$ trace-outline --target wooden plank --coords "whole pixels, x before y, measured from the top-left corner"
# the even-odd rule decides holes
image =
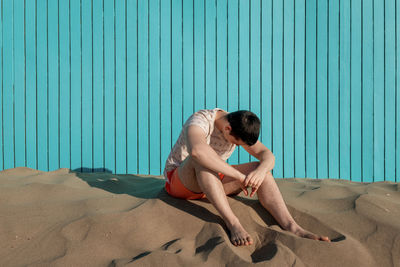
[[[31,130],[26,132],[26,166],[33,169],[37,169],[37,139],[36,124],[37,120],[36,105],[36,61],[36,39],[35,28],[36,6],[34,1],[29,1],[25,3],[25,10],[26,52],[26,94],[26,128]],[[3,95],[5,91],[4,74],[8,72],[3,69],[1,78],[3,82]],[[7,14],[3,15],[2,36],[4,36],[5,31],[3,30],[6,20]],[[5,157],[0,162],[2,169],[6,169],[6,166],[3,165]],[[7,41],[3,45],[3,54],[7,45]],[[5,60],[4,55],[2,55],[3,67]],[[4,154],[4,142],[3,145],[3,150],[0,154]],[[2,119],[4,116],[4,112],[0,111],[2,114]],[[4,102],[4,94],[2,101]],[[3,127],[5,127],[3,119]],[[4,3],[2,9],[4,10]],[[4,103],[3,105],[4,110]]]
[[[284,51],[283,58],[283,101],[283,177],[294,177],[294,155],[295,157],[294,148],[294,97],[294,0],[284,0],[284,11],[283,18],[284,16],[283,35],[283,47]]]
[[[400,5],[396,3],[396,145],[396,182],[400,182],[400,129],[398,125],[400,125],[400,83],[397,77],[400,77],[400,69],[398,65],[400,61],[400,54],[398,51],[398,44],[400,44],[400,27],[399,22],[400,20],[398,19],[400,15]]]
[[[264,0],[260,2],[262,6],[261,8],[262,12],[261,18],[262,22],[261,29],[262,34],[261,41],[262,46],[261,57],[262,62],[261,63],[261,82],[262,86],[261,95],[261,116],[260,118],[262,123],[261,136],[261,142],[272,151],[272,81],[272,0]]]
[[[250,105],[249,109],[254,113],[261,119],[261,54],[261,0],[254,0],[250,2],[250,45]],[[250,155],[249,158],[250,161],[258,161],[258,159]]]
[[[9,1],[4,1],[3,6],[3,78],[2,82],[3,88],[3,108],[3,147],[4,145],[3,155],[4,169],[14,168],[15,164],[14,131],[13,111],[14,107],[14,82],[13,78],[14,64],[12,51],[13,49],[13,2]],[[40,163],[43,163],[42,158]],[[43,153],[43,150],[39,151]],[[43,165],[39,166],[43,168]]]
[[[151,105],[149,107],[149,115],[150,123],[149,121],[150,133],[149,139],[150,151],[150,167],[149,174],[154,175],[160,175],[161,171],[160,148],[160,76],[160,68],[159,55],[160,51],[159,46],[159,11],[160,0],[151,0],[149,3],[149,10],[154,11],[149,13],[149,91],[149,97],[151,101]]]
[[[294,175],[296,177],[305,177],[305,100],[305,17],[306,13],[305,8],[305,0],[295,1],[294,6],[295,11],[294,16],[294,24],[295,22],[294,31],[294,45],[295,49],[294,54],[294,96],[295,100],[294,107],[295,112],[294,117]]]
[[[93,165],[96,171],[104,170],[104,99],[104,59],[103,55],[104,51],[103,40],[103,1],[93,1],[93,73]]]
[[[149,53],[148,42],[148,2],[138,0],[138,72],[138,136],[138,173],[143,174],[149,174],[149,134],[148,107],[149,109],[148,84],[148,57]]]
[[[217,38],[216,43],[217,41],[216,50],[217,48],[216,57],[216,61],[217,67],[216,71],[217,75],[217,89],[216,103],[217,107],[221,108],[227,111],[228,107],[228,71],[227,73],[228,65],[228,26],[228,0],[220,0],[216,1],[217,9],[217,13],[216,17],[217,23],[217,33],[216,31]],[[190,24],[191,21],[185,19],[185,24],[188,23]]]
[[[24,0],[16,0],[14,3],[14,53],[15,75],[14,73],[15,85],[15,106],[14,110],[15,126],[15,167],[25,166],[25,90],[25,67],[24,60],[25,62],[24,47]],[[54,152],[53,146],[49,146],[49,153]],[[57,152],[54,158],[57,160],[58,156]],[[49,162],[54,162],[51,158]],[[49,132],[52,128],[50,126]],[[50,39],[50,32],[49,37]]]
[[[316,0],[306,2],[306,74],[306,144],[306,178],[317,178],[316,165],[316,111],[316,97],[317,93],[316,82],[316,14]]]
[[[216,43],[216,6],[215,1],[208,1],[204,0],[205,8],[205,57],[205,68],[206,72],[205,79],[205,89],[206,101],[205,105],[206,109],[214,109],[216,106]]]
[[[385,177],[385,181],[395,181],[395,168],[396,162],[395,131],[396,124],[395,117],[396,112],[395,108],[396,104],[395,93],[395,78],[396,80],[395,71],[395,48],[395,0],[385,0],[385,12],[384,16],[385,20],[384,33],[385,31],[385,45],[384,49],[385,53],[385,91],[384,95],[385,107],[384,113],[385,119],[385,145],[384,154],[385,162],[384,160]]]
[[[48,93],[47,80],[48,76],[47,53],[47,5],[46,0],[38,0],[37,3],[37,119],[37,136],[38,170],[44,171],[48,171],[48,119],[47,115],[48,111],[48,106],[47,97]]]
[[[70,4],[71,12],[71,29],[69,29],[69,16],[65,12],[60,13],[60,161],[60,165],[65,167],[70,166],[72,170],[81,171],[82,163],[82,91],[82,87],[81,38],[81,9],[79,0],[72,0]],[[60,1],[60,10],[65,10],[69,8],[66,1]],[[71,52],[69,49],[69,42],[71,43]],[[68,75],[69,68],[71,73]],[[69,40],[69,34],[71,39]]]
[[[0,131],[0,143],[1,147],[0,152],[0,170],[4,170],[4,156],[3,158],[4,152],[3,133],[3,131]],[[0,80],[3,81],[3,55],[4,54],[0,53]],[[4,21],[0,20],[0,41],[3,45],[3,22]],[[0,112],[0,123],[3,128],[3,110],[1,107]],[[2,103],[3,103],[3,101],[3,92],[4,88],[2,83],[1,90],[0,99],[0,103]],[[3,10],[2,0],[1,2],[0,7],[0,14],[2,14]],[[3,50],[3,46],[2,44],[2,48]],[[2,104],[2,108],[3,106],[3,104]],[[27,162],[28,164],[28,159]]]
[[[114,34],[115,34],[114,27],[115,29],[114,14],[115,10],[113,1],[105,1],[104,4],[104,66],[105,106],[104,130],[105,138],[104,142],[105,150],[105,168],[112,173],[116,173],[115,142],[115,77],[115,43]],[[138,131],[137,125],[135,130]]]
[[[204,15],[205,17],[204,1],[194,1],[194,111],[205,108],[205,34]],[[172,136],[173,141],[175,142],[174,136]]]
[[[92,8],[90,0],[82,0],[82,162],[83,172],[90,172],[93,167],[93,155],[92,153],[93,139],[92,125],[93,127],[92,116],[93,105],[92,94],[93,85],[92,50],[92,13],[91,15]]]
[[[384,48],[384,2],[378,1],[374,1],[374,14],[373,16],[374,20],[373,24],[374,34],[374,106],[374,181],[383,181],[385,177],[384,149],[385,141],[385,130],[384,97],[384,79],[385,75],[384,70],[384,63],[385,59]]]
[[[373,20],[369,18],[373,18],[373,0],[365,0],[363,3],[362,18],[363,16],[363,23],[362,27],[363,31],[362,36],[363,36],[362,55],[362,112],[362,137],[363,141],[362,148],[362,182],[373,182],[374,170],[374,91],[374,53],[373,46],[374,42],[373,35]]]
[[[273,52],[273,74],[272,79],[273,83],[272,92],[273,107],[272,116],[273,117],[272,121],[273,129],[272,136],[273,142],[272,147],[272,151],[276,158],[275,167],[273,170],[273,175],[280,178],[283,177],[283,130],[283,116],[282,112],[283,104],[282,106],[283,98],[283,43],[283,2],[277,1],[273,3],[272,11],[273,13]]]
[[[362,82],[361,75],[362,63],[361,61],[362,57],[361,50],[362,52],[361,43],[362,45],[361,36],[362,31],[361,24],[361,0],[356,0],[352,2],[351,9],[351,83],[351,138],[350,142],[351,144],[351,174],[350,176],[352,181],[361,182],[362,180],[362,128],[361,124],[362,120],[362,109],[361,105],[362,95],[362,90],[361,86]]]
[[[171,108],[172,104],[171,93],[171,31],[170,23],[171,19],[171,1],[161,1],[161,34],[160,38],[161,46],[161,62],[160,60],[161,68],[161,100],[160,107],[161,113],[160,117],[161,123],[161,157],[164,169],[166,160],[169,154],[172,147],[171,126]]]
[[[192,1],[183,1],[183,26],[183,42],[184,44],[182,48],[183,50],[183,65],[182,69],[183,73],[183,91],[182,122],[184,123],[194,112],[194,99],[193,95],[194,91],[194,60],[193,54],[194,44],[193,40],[194,36],[193,27],[193,13],[194,13]]]
[[[240,110],[249,110],[250,108],[250,50],[249,42],[250,38],[250,19],[249,14],[250,10],[249,1],[239,0],[239,33],[238,31],[239,39],[239,96],[238,94],[239,102],[238,100]],[[249,162],[250,158],[248,153],[240,145],[238,150],[239,154],[239,163],[241,164]]]
[[[339,40],[340,36],[339,19],[339,11],[340,9],[338,1],[329,1],[329,34],[328,38],[329,42],[328,57],[328,99],[329,97],[328,106],[328,157],[328,177],[330,178],[339,179],[339,133],[339,93],[339,59],[340,47]]]
[[[58,15],[59,13],[58,2],[50,1],[48,4],[48,54],[48,81],[49,89],[48,93],[49,105],[48,109],[49,137],[48,141],[49,143],[49,170],[55,170],[60,168],[59,163],[59,113],[59,45],[58,41],[59,37],[58,25],[59,19]],[[23,70],[23,65],[18,69]],[[23,36],[22,38],[22,44],[23,42]],[[22,31],[23,33],[23,26]]]
[[[237,111],[239,107],[238,91],[239,83],[238,85],[239,69],[239,61],[238,55],[239,51],[238,42],[239,34],[238,36],[239,29],[239,25],[238,21],[239,17],[239,0],[228,1],[228,9],[227,13],[228,19],[227,18],[228,23],[227,27],[228,37],[228,63],[227,67],[228,77],[228,98],[227,96],[228,104],[228,112],[232,112]],[[239,164],[239,148],[236,148],[229,159],[228,158],[228,163],[234,165]]]
[[[350,159],[351,161],[350,152],[350,130],[351,125],[350,118],[350,77],[350,62],[351,50],[350,43],[351,39],[350,30],[350,2],[342,1],[340,3],[340,51],[339,49],[340,57],[340,72],[339,76],[340,86],[340,96],[339,94],[340,112],[339,120],[340,136],[339,142],[340,148],[340,156],[339,160],[340,168],[340,178],[343,179],[350,180]]]
[[[138,123],[137,112],[138,95],[137,88],[137,76],[138,72],[137,65],[137,57],[138,53],[137,46],[137,0],[133,1],[127,1],[127,13],[126,21],[127,25],[126,34],[127,50],[126,54],[127,82],[127,103],[127,170],[129,174],[138,173],[138,145],[137,141],[138,135],[137,127]]]
[[[126,21],[125,12],[126,10],[125,1],[115,1],[115,54],[115,71],[115,83],[116,111],[115,109],[116,115],[116,135],[116,173],[127,173],[127,141],[126,124],[127,120],[126,83],[127,74],[126,71]]]
[[[317,51],[316,58],[317,56],[316,76],[317,80],[316,93],[317,100],[316,104],[317,116],[316,120],[317,136],[316,134],[317,144],[316,176],[319,178],[328,178],[328,142],[327,138],[328,118],[328,97],[327,70],[328,32],[328,2],[325,0],[321,0],[317,2]]]

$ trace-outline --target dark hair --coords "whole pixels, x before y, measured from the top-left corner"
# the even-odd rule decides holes
[[[260,125],[260,120],[257,115],[250,111],[246,110],[237,110],[239,111],[232,112],[227,114],[227,119],[232,129],[230,133],[233,136],[237,139],[240,139],[250,146],[256,143],[258,139],[259,135]]]

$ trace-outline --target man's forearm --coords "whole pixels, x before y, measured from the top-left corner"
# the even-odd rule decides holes
[[[274,168],[275,162],[275,158],[271,151],[266,151],[262,153],[259,160],[260,160],[260,165],[257,167],[263,170],[266,173],[270,171]]]
[[[205,144],[201,144],[202,145],[197,148],[197,152],[194,157],[192,154],[193,159],[200,164],[205,167],[216,172],[220,172],[224,174],[232,177],[242,181],[244,180],[246,176],[223,160],[220,157],[209,145]]]

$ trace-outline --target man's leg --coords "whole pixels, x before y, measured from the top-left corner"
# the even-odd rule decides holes
[[[178,169],[178,175],[185,187],[194,192],[203,192],[206,194],[207,198],[215,207],[223,219],[230,231],[231,235],[231,242],[235,245],[248,245],[253,243],[253,241],[249,234],[243,228],[238,219],[234,214],[230,207],[222,184],[216,173],[198,164],[189,156],[185,160]]]
[[[291,232],[301,237],[324,241],[329,241],[329,238],[324,236],[319,236],[305,230],[297,224],[289,212],[273,176],[272,176],[271,172],[268,172],[257,192],[258,198],[262,206],[275,218],[282,228]]]
[[[329,241],[328,237],[322,236],[318,236],[305,230],[297,224],[289,212],[278,187],[271,172],[267,172],[263,182],[257,192],[258,198],[262,206],[275,218],[282,228],[291,232],[301,237],[325,241]],[[241,189],[238,181],[230,177],[226,176],[223,180],[225,192],[228,194],[231,193],[240,193]],[[240,171],[244,174],[247,175],[259,165],[259,162],[251,162],[232,166]]]

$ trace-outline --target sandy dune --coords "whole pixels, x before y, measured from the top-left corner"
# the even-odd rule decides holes
[[[171,198],[163,189],[164,179],[160,176],[116,175],[108,173],[78,173],[65,168],[50,172],[44,172],[24,167],[0,171],[0,266],[199,266],[400,266],[400,195],[398,183],[384,182],[367,184],[336,180],[294,179],[276,179],[290,211],[298,223],[306,229],[329,237],[334,241],[330,243],[300,238],[281,229],[270,215],[261,206],[255,198],[251,199],[242,195],[228,199],[235,213],[255,241],[253,245],[246,247],[235,247],[230,243],[226,228],[215,210],[207,200],[188,201]]]

